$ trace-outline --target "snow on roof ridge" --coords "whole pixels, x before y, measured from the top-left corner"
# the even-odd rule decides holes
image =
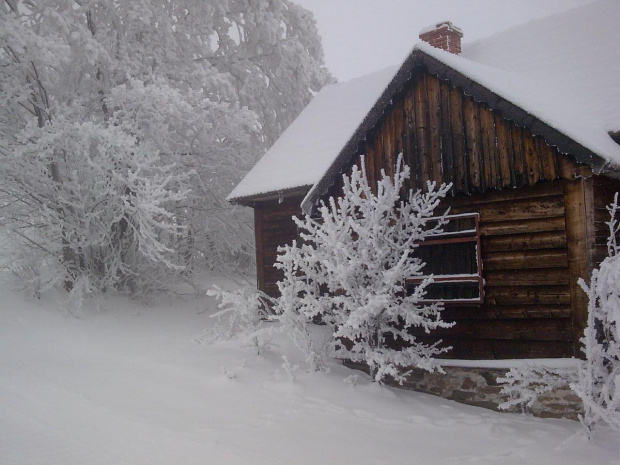
[[[553,83],[548,86],[555,91],[561,91],[570,99],[574,106],[587,113],[584,119],[596,118],[606,131],[620,130],[620,82],[616,79],[620,71],[620,55],[617,45],[620,41],[620,29],[616,26],[620,15],[620,1],[600,0],[588,4],[510,28],[466,45],[463,49],[462,56],[476,62],[509,71],[516,71],[522,75]]]

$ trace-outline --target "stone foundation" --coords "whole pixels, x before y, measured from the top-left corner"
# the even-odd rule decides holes
[[[508,400],[507,396],[500,394],[501,388],[496,379],[505,376],[509,370],[505,368],[473,368],[443,366],[445,374],[432,373],[419,369],[413,369],[402,385],[391,379],[386,379],[386,384],[394,387],[431,394],[466,404],[485,408],[501,412],[521,412],[521,408],[513,408],[509,410],[500,410],[497,406]],[[583,412],[583,407],[580,399],[567,386],[545,394],[541,395],[526,412],[542,418],[566,418],[577,420],[579,414]],[[369,373],[367,364],[344,361],[343,365]]]

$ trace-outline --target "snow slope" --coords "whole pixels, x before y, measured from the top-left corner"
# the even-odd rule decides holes
[[[543,420],[521,415],[500,414],[422,394],[381,387],[368,381],[365,375],[334,364],[330,374],[298,372],[294,382],[282,367],[282,354],[297,364],[300,357],[281,336],[275,349],[260,356],[235,341],[202,346],[194,341],[211,324],[214,302],[208,299],[161,298],[156,304],[144,305],[108,296],[100,309],[86,308],[76,317],[62,308],[62,296],[47,295],[42,301],[27,300],[13,293],[6,284],[0,286],[0,465],[195,464],[378,464],[382,463],[413,464],[606,464],[617,463],[620,440],[602,431],[591,444],[581,438],[565,441],[580,429],[577,423],[566,420]],[[359,375],[357,386],[342,381],[351,374]]]

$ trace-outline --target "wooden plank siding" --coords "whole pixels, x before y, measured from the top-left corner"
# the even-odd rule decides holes
[[[513,122],[504,119],[499,111],[490,109],[485,103],[476,101],[458,88],[425,72],[418,72],[411,80],[407,87],[395,97],[390,107],[360,147],[360,154],[366,154],[369,174],[374,174],[375,181],[382,167],[390,175],[397,154],[402,152],[404,159],[412,168],[412,177],[409,188],[424,188],[427,180],[432,180],[438,183],[453,183],[453,193],[478,193],[508,187],[532,186],[539,182],[575,178],[578,167],[554,147],[548,145],[541,136],[533,135],[529,129],[516,126]]]
[[[610,232],[607,223],[610,219],[609,212],[606,207],[613,202],[615,193],[620,191],[620,180],[597,176],[593,178],[594,216],[595,245],[594,266],[598,265],[608,255],[607,246],[607,242]]]
[[[424,71],[418,71],[394,97],[383,115],[358,146],[358,153],[342,171],[349,174],[353,164],[360,164],[359,155],[365,155],[367,173],[374,191],[382,169],[392,175],[397,154],[401,152],[412,173],[406,189],[424,189],[427,181],[452,183],[451,193],[439,207],[453,214],[477,212],[480,216],[481,249],[485,295],[483,304],[446,305],[444,319],[457,322],[453,328],[435,331],[431,335],[416,333],[420,340],[433,343],[440,339],[453,350],[446,357],[468,359],[488,359],[570,357],[578,354],[578,341],[584,325],[586,308],[585,296],[577,286],[578,277],[588,277],[593,265],[601,260],[605,253],[607,213],[605,207],[620,188],[620,182],[596,176],[526,128],[518,126],[484,103],[476,101],[461,89]],[[277,295],[276,283],[281,275],[273,268],[277,246],[291,242],[298,234],[290,216],[300,214],[301,197],[257,204],[255,212],[258,288],[273,296]],[[324,198],[342,195],[341,177],[337,175]]]
[[[435,331],[430,336],[415,332],[426,341],[442,339],[445,345],[454,347],[447,357],[496,359],[500,358],[569,357],[574,354],[568,251],[568,245],[565,228],[564,181],[560,180],[526,188],[503,190],[471,195],[461,194],[445,199],[439,210],[449,208],[452,214],[475,212],[480,213],[481,249],[485,287],[485,297],[482,305],[446,305],[444,319],[457,322],[453,328]]]
[[[464,94],[463,90],[422,71],[393,99],[391,106],[359,147],[359,154],[365,154],[371,184],[375,187],[382,168],[391,173],[385,163],[394,159],[399,151],[413,172],[407,189],[423,189],[427,180],[453,183],[452,195],[445,199],[440,208],[450,208],[451,213],[479,212],[480,216],[481,242],[485,299],[482,305],[446,305],[445,319],[457,322],[453,328],[434,332],[431,336],[420,333],[416,335],[429,342],[441,339],[453,349],[448,356],[458,358],[505,358],[568,357],[575,355],[575,313],[571,304],[575,290],[569,258],[569,246],[566,229],[567,218],[565,184],[581,173],[578,166],[529,130],[504,119],[500,113]],[[338,194],[339,190],[335,185],[328,195]],[[384,153],[396,149],[395,154]]]
[[[255,242],[257,254],[257,288],[273,297],[279,296],[276,283],[283,277],[282,273],[273,266],[276,261],[277,253],[277,247],[292,243],[298,237],[297,228],[291,217],[301,215],[301,203],[303,196],[284,199],[281,203],[277,201],[263,202],[257,205],[254,210],[255,224]]]

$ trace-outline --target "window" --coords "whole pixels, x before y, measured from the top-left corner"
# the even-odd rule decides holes
[[[424,279],[432,275],[434,282],[428,286],[425,301],[430,302],[442,301],[448,303],[463,304],[482,303],[484,295],[480,246],[479,213],[468,213],[457,215],[449,215],[445,218],[450,221],[443,228],[443,232],[424,241],[419,242],[415,252],[416,256],[427,264],[423,269],[424,275],[406,280],[407,287],[417,285]],[[439,221],[431,218],[431,226],[433,221]]]

